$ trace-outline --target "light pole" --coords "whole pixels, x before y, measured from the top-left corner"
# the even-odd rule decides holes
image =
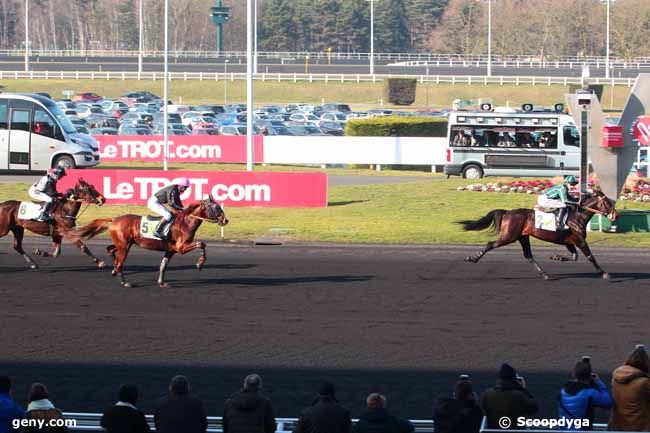
[[[169,148],[168,135],[168,81],[169,77],[168,70],[168,42],[169,0],[165,0],[164,5],[164,86],[163,93],[164,97],[163,114],[163,135],[164,151],[163,168],[166,172],[168,169]]]
[[[247,151],[247,171],[253,171],[253,121],[254,117],[253,102],[253,41],[254,37],[253,20],[253,7],[252,0],[247,0],[247,77],[247,129],[246,133]]]
[[[374,63],[374,2],[377,0],[365,0],[370,2],[370,56],[369,61],[370,69],[369,73],[373,76],[375,72]]]
[[[492,0],[488,0],[488,46],[487,69],[487,76],[490,77],[492,76],[492,53],[491,55],[492,47]]]
[[[229,62],[229,59],[226,59],[224,63],[224,105],[228,104],[227,103],[227,66]]]
[[[29,0],[26,0],[25,3],[25,52],[24,67],[25,71],[29,71]]]
[[[617,0],[601,0],[601,3],[606,3],[606,63],[605,78],[610,78],[610,7],[611,3],[615,2]]]
[[[143,37],[143,0],[139,0],[139,37],[138,60],[138,73],[142,73],[143,51],[144,42]]]
[[[258,51],[257,47],[258,39],[258,1],[254,0],[254,52],[253,71],[256,75],[258,71]]]

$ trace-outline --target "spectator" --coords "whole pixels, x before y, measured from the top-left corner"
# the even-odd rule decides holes
[[[336,390],[334,385],[329,382],[323,382],[319,388],[319,395],[312,406],[306,409],[302,412],[295,429],[293,433],[349,433],[351,430],[351,420],[349,411],[345,408],[339,405],[335,397]]]
[[[589,428],[585,428],[591,431],[594,421],[594,407],[611,408],[613,403],[612,397],[604,383],[600,379],[597,374],[592,373],[591,363],[587,359],[576,363],[572,376],[573,380],[569,381],[561,390],[558,398],[559,414],[560,418],[579,420],[589,419]],[[570,428],[573,430],[581,430],[580,426]]]
[[[472,383],[468,375],[462,375],[455,386],[453,398],[449,398],[439,399],[434,409],[434,417],[433,415],[435,433],[478,433],[480,429],[483,416],[483,412],[478,404],[476,395],[473,390]]]
[[[232,395],[225,403],[223,418],[223,429],[224,433],[274,433],[276,429],[276,424],[270,400],[261,394],[262,382],[261,377],[256,374],[251,374],[245,378],[242,390]]]
[[[37,420],[44,428],[40,428],[36,425],[24,427],[23,433],[65,433],[69,430],[63,425],[57,426],[50,423],[57,423],[57,420],[64,420],[62,412],[53,405],[49,398],[49,394],[46,386],[40,383],[34,383],[31,387],[28,398],[28,404],[27,411],[25,415],[25,420]]]
[[[385,407],[386,405],[386,397],[377,393],[371,393],[366,400],[368,411],[360,417],[353,430],[356,433],[413,433],[414,427],[410,421],[398,418],[389,414]]]
[[[139,395],[139,391],[136,385],[131,385],[127,384],[122,386],[119,391],[118,402],[104,413],[101,420],[101,425],[109,433],[149,433],[150,429],[145,417],[144,413],[137,409],[136,405]]]
[[[650,379],[649,375],[650,365],[650,360],[644,346],[638,346],[628,358],[623,366],[616,368],[612,375],[612,393],[614,401],[614,407],[609,422],[609,429],[623,431],[650,431]]]
[[[13,401],[11,392],[12,384],[10,378],[7,376],[0,376],[0,433],[8,433],[13,431],[13,424],[14,420],[21,420],[24,416],[24,411]]]
[[[172,378],[169,388],[169,395],[159,400],[154,416],[154,420],[156,427],[156,431],[160,433],[205,433],[207,430],[207,419],[203,405],[201,401],[190,394],[190,384],[185,376],[178,375]]]
[[[499,420],[503,418],[508,418],[510,422],[509,429],[517,429],[516,423],[517,417],[530,417],[538,411],[538,405],[526,388],[526,384],[523,378],[517,376],[515,369],[505,362],[501,367],[496,386],[485,391],[481,398],[481,406],[487,418],[487,427],[491,429],[501,429],[505,427],[499,424]]]

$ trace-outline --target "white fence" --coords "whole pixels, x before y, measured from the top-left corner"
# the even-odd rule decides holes
[[[583,79],[579,77],[521,76],[508,76],[436,75],[354,74],[335,74],[259,73],[254,75],[255,80],[265,82],[314,82],[335,83],[354,82],[358,83],[367,82],[381,82],[388,78],[416,78],[420,83],[451,84],[481,84],[485,85],[492,84],[504,85],[508,84],[519,85],[558,85],[583,84]],[[143,80],[152,81],[161,80],[165,77],[163,72],[146,72],[76,71],[0,71],[0,80],[15,79],[31,79],[62,80],[66,79],[115,80]],[[246,80],[246,73],[178,72],[169,72],[170,81],[181,81],[196,80],[201,81]],[[597,84],[632,87],[637,78],[605,78],[596,77],[588,79],[590,84]]]

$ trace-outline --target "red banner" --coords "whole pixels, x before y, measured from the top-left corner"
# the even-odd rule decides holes
[[[169,162],[188,162],[245,163],[247,157],[245,136],[189,135],[169,135]],[[164,152],[163,136],[122,136],[103,135],[94,137],[98,143],[102,161],[122,162],[129,161],[151,162],[163,160]],[[254,136],[254,162],[263,162],[263,136]]]
[[[60,180],[60,190],[73,187],[80,176],[93,185],[107,198],[107,203],[120,204],[135,204],[144,205],[154,192],[171,183],[175,178],[188,177],[192,186],[183,194],[182,198],[185,204],[204,199],[210,194],[219,202],[229,206],[252,207],[327,207],[327,175],[322,173],[262,172],[169,171],[143,170],[78,169],[68,171],[69,175]]]

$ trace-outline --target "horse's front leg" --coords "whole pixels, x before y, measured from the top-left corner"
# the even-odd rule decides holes
[[[206,245],[203,241],[200,241],[187,244],[183,244],[179,249],[179,253],[184,254],[192,251],[196,249],[201,249],[202,251],[200,256],[196,264],[197,269],[201,269],[205,263],[207,259],[206,258]]]
[[[173,256],[176,253],[168,250],[161,261],[159,272],[159,276],[158,281],[159,287],[163,288],[167,288],[170,287],[169,284],[164,281],[164,275],[169,261]]]
[[[576,245],[583,253],[592,264],[599,273],[603,279],[609,279],[609,274],[602,269],[597,262],[590,249],[585,239],[580,238],[576,244]]]

